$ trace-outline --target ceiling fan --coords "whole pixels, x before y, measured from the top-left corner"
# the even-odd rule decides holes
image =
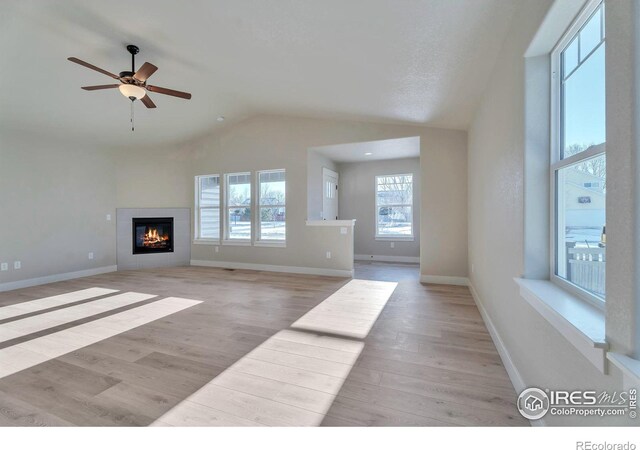
[[[69,57],[68,60],[75,63],[96,71],[108,76],[121,82],[117,84],[86,86],[81,88],[88,91],[118,88],[123,95],[132,101],[132,115],[133,113],[133,103],[137,98],[148,108],[156,108],[156,106],[147,93],[147,91],[155,93],[168,95],[185,99],[190,99],[192,94],[160,87],[146,84],[148,79],[158,69],[155,65],[145,62],[136,72],[135,67],[135,55],[139,52],[139,48],[134,45],[127,45],[127,49],[131,55],[132,61],[131,71],[123,71],[116,75],[79,59],[75,57]]]

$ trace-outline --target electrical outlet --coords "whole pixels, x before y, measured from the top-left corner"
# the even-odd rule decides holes
[[[348,231],[347,228],[348,227],[342,227],[340,228],[340,232],[342,235],[346,235]]]
[[[331,259],[331,253],[332,252],[328,251],[326,253],[326,259]]]
[[[395,248],[395,243],[394,242],[390,242],[390,248]]]
[[[1,263],[0,266],[0,271],[7,271],[8,269],[8,263],[4,262],[6,263]]]
[[[88,254],[88,258],[89,260],[93,260],[94,258],[94,254],[93,252],[89,252]]]
[[[217,253],[219,252],[219,246],[215,246],[214,250],[216,254]]]
[[[106,220],[109,221],[111,221],[111,214],[107,214],[106,216]]]
[[[21,262],[19,261],[14,261],[14,269],[19,270],[17,269],[21,269]]]

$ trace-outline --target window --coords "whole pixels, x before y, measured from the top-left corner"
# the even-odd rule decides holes
[[[606,243],[605,224],[606,186],[606,151],[604,9],[602,2],[591,2],[561,40],[552,55],[553,95],[552,100],[553,127],[551,165],[552,191],[555,195],[552,208],[554,245],[552,279],[572,289],[588,299],[601,304],[605,296]]]
[[[392,175],[376,176],[376,238],[413,239],[413,174],[405,174],[403,175]]]
[[[336,192],[337,188],[336,184],[331,181],[326,181],[325,184],[325,197],[331,199],[336,197]]]
[[[196,206],[195,211],[195,231],[194,235],[196,240],[208,240],[219,241],[220,237],[220,179],[219,175],[204,175],[195,177]]]
[[[251,174],[248,172],[244,173],[225,174],[226,203],[226,232],[225,236],[227,240],[238,241],[250,241],[252,236],[251,227],[252,227],[251,210]]]
[[[257,236],[259,241],[278,241],[283,242],[286,238],[286,195],[285,170],[258,171],[258,215],[259,215]]]

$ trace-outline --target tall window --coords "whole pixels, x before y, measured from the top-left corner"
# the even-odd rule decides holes
[[[248,172],[242,173],[226,174],[225,186],[226,192],[226,239],[230,240],[245,241],[250,242],[252,234],[251,229],[252,224],[251,211],[251,174]]]
[[[220,179],[219,175],[204,175],[195,177],[196,194],[195,223],[195,240],[211,240],[218,241],[220,238]]]
[[[592,1],[561,40],[552,55],[552,65],[554,85],[553,102],[553,131],[551,165],[551,176],[555,198],[552,213],[554,219],[554,279],[575,288],[588,299],[603,302],[605,294],[606,242],[605,215],[606,193],[606,125],[605,96],[605,49],[604,8],[602,2]]]
[[[258,212],[259,216],[258,225],[258,240],[263,241],[285,241],[286,237],[286,223],[285,219],[286,203],[286,193],[285,170],[258,171]]]
[[[376,238],[410,239],[413,238],[413,174],[403,174],[401,175],[392,175],[376,176]]]

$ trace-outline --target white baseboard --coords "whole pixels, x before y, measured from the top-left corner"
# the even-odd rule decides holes
[[[2,283],[0,285],[0,292],[8,291],[18,289],[62,281],[107,273],[117,271],[117,265],[112,265],[72,272],[57,274],[34,278],[10,282]]]
[[[398,256],[376,255],[354,255],[354,259],[360,261],[375,261],[388,262],[411,263],[420,263],[420,257]]]
[[[226,261],[191,260],[190,264],[193,266],[200,266],[221,268],[253,270],[259,271],[278,272],[302,274],[328,276],[352,278],[354,274],[354,270],[345,270],[305,267],[287,266],[260,264],[234,262]]]
[[[514,364],[499,334],[485,308],[477,292],[472,284],[470,282],[469,288],[475,302],[486,326],[496,347],[515,390],[519,393],[527,387]]]
[[[495,345],[504,366],[511,382],[517,394],[518,394],[528,387],[524,382],[505,345],[483,304],[478,294],[473,285],[469,282],[468,286],[477,307]],[[543,418],[535,421],[529,421],[532,426],[547,426]],[[514,408],[517,406],[514,403]]]
[[[469,281],[467,277],[448,276],[426,275],[420,275],[420,283],[441,284],[452,285],[467,286],[469,285]]]

